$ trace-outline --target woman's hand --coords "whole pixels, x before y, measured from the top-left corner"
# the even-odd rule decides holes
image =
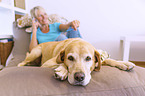
[[[70,26],[75,30],[77,31],[78,26],[79,28],[80,22],[81,21],[75,20],[73,21],[72,21]]]
[[[72,27],[76,32],[78,27],[79,27],[80,23],[81,22],[77,20],[73,20],[75,21],[70,22],[67,24],[60,24],[59,28],[62,32],[66,32],[64,31],[68,30],[69,27]]]
[[[32,23],[33,33],[35,31],[36,33],[38,26],[40,26],[40,24],[36,18],[33,18]]]

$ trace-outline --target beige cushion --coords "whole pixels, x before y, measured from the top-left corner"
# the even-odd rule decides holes
[[[91,82],[86,86],[85,87],[81,86],[74,86],[69,84],[67,80],[63,81],[56,80],[53,76],[53,70],[48,68],[34,67],[12,67],[6,68],[0,72],[0,95],[3,96],[145,96],[145,76],[142,74],[145,74],[145,69],[140,67],[135,67],[134,71],[129,72],[123,71],[116,68],[107,66],[103,66],[100,72],[93,72]]]

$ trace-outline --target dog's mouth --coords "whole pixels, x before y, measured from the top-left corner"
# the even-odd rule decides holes
[[[85,73],[81,72],[75,72],[74,75],[68,73],[68,80],[71,85],[78,86],[86,86],[89,82],[91,80],[87,79],[87,75],[86,77]]]
[[[85,78],[85,74],[82,72],[76,72],[74,75],[74,85],[83,85],[84,83]]]
[[[85,85],[84,84],[84,82],[82,81],[80,82],[76,81],[75,80],[74,85],[81,86]]]

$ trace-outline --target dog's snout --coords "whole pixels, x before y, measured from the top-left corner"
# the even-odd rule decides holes
[[[80,82],[84,80],[85,78],[85,74],[81,72],[76,72],[74,75],[74,79]]]

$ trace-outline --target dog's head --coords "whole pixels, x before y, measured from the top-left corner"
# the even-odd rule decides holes
[[[69,44],[65,49],[61,51],[57,58],[57,62],[59,63],[63,63],[67,66],[68,70],[68,80],[70,84],[75,85],[81,85],[85,86],[86,85],[90,82],[91,77],[91,73],[93,70],[98,71],[100,70],[101,64],[101,58],[99,52],[96,51],[94,47],[90,44],[82,40],[77,40],[79,41],[75,41]]]

